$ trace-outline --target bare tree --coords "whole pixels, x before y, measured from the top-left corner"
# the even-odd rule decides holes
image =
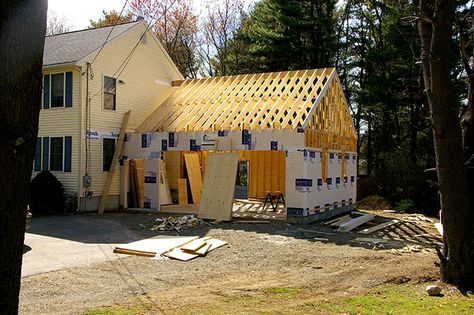
[[[22,259],[26,214],[26,208],[29,195],[29,186],[37,137],[42,81],[42,63],[46,25],[47,0],[11,0],[0,2],[0,72],[0,131],[0,175],[0,302],[0,313],[5,314],[17,314],[18,310]]]
[[[198,65],[195,54],[196,46],[197,22],[197,16],[192,12],[191,0],[133,0],[130,5],[130,11],[136,16],[141,16],[145,18],[160,41],[164,46],[168,53],[184,76],[190,78],[195,78]]]
[[[203,37],[203,41],[200,52],[201,56],[207,64],[204,69],[214,69],[209,71],[208,75],[227,75],[227,65],[226,61],[228,53],[229,44],[235,33],[241,27],[243,17],[246,16],[244,9],[244,4],[242,0],[208,0],[202,27]],[[213,52],[216,56],[214,59],[212,56]]]
[[[47,15],[47,23],[46,34],[47,36],[52,35],[68,32],[71,28],[68,20],[65,16],[59,16],[56,12],[52,11],[49,11]]]

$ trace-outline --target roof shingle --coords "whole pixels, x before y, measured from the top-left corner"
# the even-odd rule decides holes
[[[48,66],[75,62],[78,61],[91,53],[102,45],[103,45],[110,31],[113,26],[108,26],[99,28],[76,31],[48,36],[45,39],[43,66]],[[140,21],[121,24],[115,26],[108,40],[109,41],[131,28],[140,23]]]

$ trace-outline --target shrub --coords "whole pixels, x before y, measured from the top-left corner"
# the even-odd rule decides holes
[[[30,187],[31,191],[30,200],[30,211],[34,214],[56,214],[64,212],[65,206],[64,188],[60,181],[49,171],[41,171],[32,181]]]

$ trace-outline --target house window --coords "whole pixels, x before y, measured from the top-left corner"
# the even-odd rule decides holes
[[[111,110],[115,110],[116,108],[116,78],[108,77],[109,76],[104,76],[104,109]]]
[[[49,157],[50,161],[50,165],[49,167],[51,171],[62,171],[63,169],[63,137],[51,137],[50,140],[50,153]]]
[[[109,171],[110,169],[114,154],[115,150],[115,146],[116,140],[113,138],[103,138],[103,171]]]
[[[43,109],[58,108],[68,107],[72,107],[73,97],[73,72],[62,72],[60,73],[48,74],[43,76]]]
[[[51,108],[64,107],[64,87],[65,83],[64,82],[64,73],[58,73],[56,74],[52,74],[51,77]]]

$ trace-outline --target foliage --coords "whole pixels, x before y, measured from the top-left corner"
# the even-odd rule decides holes
[[[30,208],[30,211],[34,214],[51,214],[64,213],[65,205],[64,188],[60,181],[49,171],[42,170],[31,182]]]
[[[403,198],[405,199],[402,199],[398,202],[395,205],[395,210],[401,212],[410,212],[414,210],[415,210],[415,206],[413,200],[412,200],[408,198]]]
[[[281,0],[262,0],[255,5],[249,17],[238,31],[231,45],[235,50],[235,54],[231,54],[226,58],[237,60],[254,60],[252,72],[265,71],[275,71],[314,68],[332,67],[336,49],[335,24],[335,7],[336,1],[332,0],[291,1]],[[246,55],[240,56],[245,50],[238,47],[247,47]]]
[[[103,14],[103,16],[96,21],[92,20],[88,20],[90,21],[90,28],[95,28],[108,26],[125,23],[130,22],[133,20],[133,16],[130,12],[124,15],[120,15],[117,11],[113,10],[106,12],[104,9]]]

